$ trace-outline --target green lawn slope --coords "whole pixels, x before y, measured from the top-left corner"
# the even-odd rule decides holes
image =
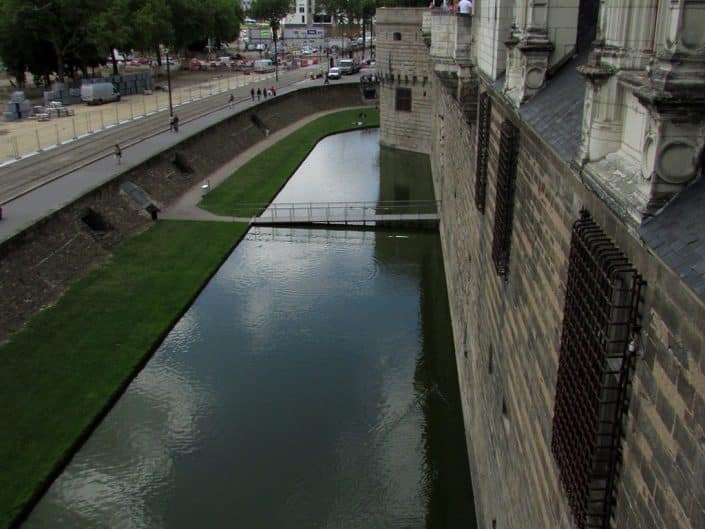
[[[70,452],[122,386],[148,356],[247,229],[247,225],[234,223],[159,221],[149,230],[129,240],[115,250],[112,260],[73,285],[55,306],[40,313],[0,351],[0,527],[7,527],[55,468]]]
[[[250,216],[260,212],[256,209],[242,207],[242,203],[267,203],[272,199],[314,147],[319,140],[328,135],[364,127],[379,127],[379,113],[367,107],[328,114],[313,121],[278,142],[249,161],[204,197],[199,204],[200,207],[218,215],[241,216]],[[363,112],[362,125],[358,125],[359,114]]]

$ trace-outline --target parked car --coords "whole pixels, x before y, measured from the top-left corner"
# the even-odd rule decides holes
[[[342,78],[341,77],[341,69],[338,67],[333,67],[329,69],[328,73],[328,77],[330,80],[334,80]]]
[[[198,59],[194,58],[190,60],[190,69],[193,70],[206,70],[208,67],[208,63],[205,61]]]

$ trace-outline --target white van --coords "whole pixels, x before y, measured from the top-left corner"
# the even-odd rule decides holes
[[[267,59],[254,60],[254,69],[253,67],[254,72],[263,73],[276,71],[272,60]]]
[[[113,84],[109,82],[99,82],[101,83],[87,84],[83,84],[80,90],[81,100],[87,104],[100,104],[113,101],[120,101],[120,95]]]

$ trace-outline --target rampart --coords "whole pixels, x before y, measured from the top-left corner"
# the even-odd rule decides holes
[[[683,261],[674,240],[674,256],[660,255],[611,201],[590,183],[573,159],[580,135],[584,88],[574,75],[576,65],[568,63],[534,105],[519,106],[503,89],[503,83],[478,72],[472,50],[463,47],[466,32],[484,21],[485,6],[476,2],[476,20],[452,19],[439,11],[420,13],[416,28],[410,22],[413,12],[406,8],[383,10],[378,41],[390,40],[378,55],[381,83],[381,138],[395,147],[429,153],[424,143],[408,141],[430,137],[430,155],[436,198],[442,202],[440,227],[478,526],[495,529],[607,527],[628,528],[702,528],[705,517],[705,336],[705,297],[697,282],[699,271]],[[600,297],[601,284],[619,285],[623,278],[614,270],[629,267],[636,274],[633,318],[610,327],[625,310],[621,293]],[[395,68],[413,54],[417,63],[431,58],[428,94],[405,93],[405,79]],[[599,261],[612,262],[599,282],[584,271]],[[575,349],[572,364],[558,353],[571,340]],[[587,215],[591,226],[581,240],[576,222]],[[568,320],[567,314],[589,304],[596,310]],[[557,401],[571,415],[557,428]],[[650,235],[653,243],[679,234]],[[623,357],[608,356],[622,343]],[[417,42],[425,39],[424,58]],[[618,378],[620,394],[610,385]],[[448,32],[457,32],[457,40],[448,38]]]
[[[615,510],[616,527],[696,527],[702,522],[705,499],[702,478],[705,462],[705,356],[705,338],[700,322],[705,321],[704,302],[634,236],[602,200],[583,185],[578,176],[491,86],[480,86],[492,99],[487,170],[485,214],[475,207],[477,132],[475,124],[468,126],[460,103],[439,83],[434,83],[434,133],[431,157],[437,199],[443,202],[441,229],[469,451],[480,527],[530,527],[572,527],[567,501],[551,449],[555,397],[572,228],[583,207],[647,281],[641,310],[643,328],[632,381]],[[492,256],[496,205],[501,124],[507,119],[518,126],[520,143],[514,192],[509,264],[506,279],[497,274]]]
[[[184,192],[219,167],[263,138],[267,129],[274,132],[308,115],[321,111],[363,104],[359,86],[354,83],[306,88],[274,98],[237,114],[161,153],[140,166],[129,170],[111,181],[87,194],[2,244],[0,248],[0,337],[0,344],[25,323],[38,311],[54,302],[70,284],[98,264],[110,258],[111,250],[124,239],[145,228],[152,222],[151,211],[127,192],[125,183],[135,184],[139,192],[158,208],[169,204]]]
[[[705,337],[701,323],[705,320],[704,302],[638,240],[602,201],[582,184],[576,173],[489,87],[492,101],[485,214],[475,206],[476,126],[468,126],[462,107],[438,82],[433,94],[435,119],[431,158],[436,198],[442,201],[441,232],[466,430],[479,526],[510,528],[537,527],[573,527],[551,446],[553,416],[572,227],[584,207],[647,281],[641,310],[643,327],[632,380],[615,507],[615,527],[702,527],[705,494],[701,481],[705,467]],[[509,266],[506,280],[496,273],[492,253],[501,123],[507,118],[519,125],[520,146],[516,177]]]

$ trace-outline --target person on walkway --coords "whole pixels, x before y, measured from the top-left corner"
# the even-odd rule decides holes
[[[328,85],[329,83],[329,79],[328,72],[325,72],[324,75],[324,85]]]
[[[122,153],[122,151],[119,145],[120,144],[115,144],[114,150],[114,154],[116,161],[117,165],[121,165]]]
[[[232,109],[234,104],[234,95],[231,93],[228,100],[228,105],[229,109]]]
[[[271,93],[272,97],[276,96],[276,91],[273,85],[270,88]]]
[[[175,132],[178,132],[179,124],[179,120],[178,115],[174,114],[171,118],[170,128]]]
[[[262,93],[261,88],[258,87],[256,92],[257,96],[257,101],[260,101]]]
[[[458,10],[459,14],[464,15],[470,15],[472,11],[472,8],[473,4],[471,0],[460,0],[459,4],[458,5]]]
[[[265,86],[262,91],[264,99],[266,100],[268,95],[268,90]]]
[[[252,101],[256,100],[255,99],[255,92],[254,88],[251,88],[250,92]]]

